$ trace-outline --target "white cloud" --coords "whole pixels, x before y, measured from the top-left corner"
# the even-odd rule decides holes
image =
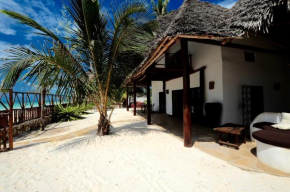
[[[37,0],[1,0],[0,3],[0,9],[11,10],[12,10],[19,13],[27,15],[41,24],[47,27],[47,28],[54,29],[58,27],[58,23],[59,23],[58,19],[61,19],[61,12],[59,9],[52,0],[41,1]],[[2,33],[8,35],[16,35],[16,30],[15,28],[20,25],[14,20],[2,14],[0,14],[0,33]],[[32,30],[32,29],[27,30],[27,28],[24,30],[26,37],[28,40],[36,36],[31,34]]]
[[[8,42],[2,41],[0,39],[0,60],[6,57],[7,56],[7,52],[4,51],[10,48],[9,47],[12,45]]]
[[[238,0],[223,0],[225,1],[221,1],[221,2],[217,4],[219,5],[226,8],[230,9],[231,8],[235,5]]]

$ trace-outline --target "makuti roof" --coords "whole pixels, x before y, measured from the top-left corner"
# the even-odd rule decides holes
[[[156,32],[156,38],[148,45],[148,54],[141,64],[133,71],[133,75],[150,57],[151,51],[157,48],[161,41],[166,37],[181,35],[203,36],[207,36],[231,38],[240,37],[244,35],[246,31],[250,31],[259,32],[257,31],[267,32],[273,21],[274,7],[281,6],[287,7],[290,11],[290,0],[239,0],[233,8],[229,9],[207,2],[195,0],[185,0],[181,7],[179,9],[157,19],[159,26]]]

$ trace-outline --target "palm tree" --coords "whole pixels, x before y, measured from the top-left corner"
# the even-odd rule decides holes
[[[168,3],[171,1],[169,0],[158,0],[157,4],[153,1],[155,0],[151,0],[152,5],[155,16],[157,17],[166,15],[169,12],[167,11]]]
[[[17,20],[23,24],[38,30],[38,34],[42,35],[44,39],[43,45],[27,47],[21,46],[11,47],[7,52],[11,54],[6,63],[0,66],[0,76],[3,77],[1,85],[1,89],[7,89],[12,88],[20,79],[30,83],[36,83],[41,87],[50,87],[57,86],[57,94],[74,95],[80,102],[89,99],[94,102],[99,112],[100,116],[97,133],[99,135],[105,135],[109,134],[110,128],[110,120],[113,110],[108,116],[108,103],[112,87],[111,84],[112,80],[122,78],[128,70],[128,66],[124,65],[121,58],[127,57],[144,52],[144,46],[138,46],[142,44],[142,38],[148,34],[138,22],[138,18],[147,13],[147,6],[142,0],[136,0],[126,1],[114,9],[112,14],[106,13],[102,13],[100,4],[98,0],[69,0],[69,4],[66,8],[74,23],[74,27],[69,30],[69,37],[63,38],[58,36],[50,30],[42,26],[34,20],[24,15],[8,10],[1,10],[1,12]]]

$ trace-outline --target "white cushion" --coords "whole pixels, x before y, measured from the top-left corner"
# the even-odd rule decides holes
[[[272,127],[285,130],[290,130],[290,124],[286,124],[281,123],[277,124],[272,125]]]
[[[286,124],[290,124],[290,113],[282,113],[282,119],[280,123]]]
[[[290,113],[282,113],[282,119],[280,123],[273,125],[272,126],[276,128],[286,130],[290,129]]]

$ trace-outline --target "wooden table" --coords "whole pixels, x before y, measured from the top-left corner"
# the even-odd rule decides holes
[[[239,149],[240,144],[239,139],[242,135],[243,137],[243,143],[246,143],[246,138],[245,127],[218,127],[213,129],[219,133],[219,139],[218,143],[221,145],[225,145],[229,146],[234,147],[237,149]],[[230,143],[228,140],[227,142],[223,141],[222,140],[222,135],[225,134],[229,135],[234,135],[236,143]]]

